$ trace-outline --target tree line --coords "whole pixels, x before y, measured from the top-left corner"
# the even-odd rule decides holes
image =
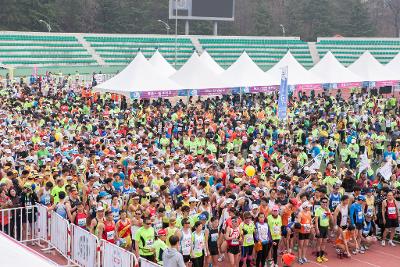
[[[219,35],[245,35],[278,36],[283,34],[282,25],[287,36],[298,36],[307,41],[315,41],[316,37],[328,37],[338,35],[349,37],[366,36],[374,36],[399,37],[400,31],[400,0],[236,0],[235,22],[219,22]],[[175,20],[168,20],[168,10],[169,0],[8,0],[2,2],[0,9],[0,30],[27,31],[47,31],[46,25],[39,20],[47,21],[54,32],[122,33],[139,34],[147,34],[151,33],[166,34],[166,29],[158,20],[166,21],[171,27],[171,33],[174,33]],[[191,34],[212,34],[213,27],[212,22],[202,21],[190,21]],[[184,33],[184,21],[179,21],[178,30],[180,35]]]

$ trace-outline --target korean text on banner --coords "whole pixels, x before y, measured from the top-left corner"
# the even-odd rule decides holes
[[[286,120],[287,116],[288,96],[288,68],[287,66],[282,68],[282,72],[281,81],[279,92],[278,109],[278,118],[281,120]]]
[[[103,256],[103,262],[102,266],[105,267],[116,267],[131,266],[135,266],[137,262],[135,261],[137,261],[133,253],[130,252],[107,241],[102,240]],[[141,267],[145,266],[142,263]]]
[[[96,266],[97,239],[94,235],[83,229],[78,226],[71,224],[72,230],[72,251],[71,255],[73,260],[83,266],[87,267]]]

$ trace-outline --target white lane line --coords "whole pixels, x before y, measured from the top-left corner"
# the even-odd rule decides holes
[[[362,263],[367,264],[371,266],[377,267],[381,267],[382,266],[378,265],[368,262],[357,259],[352,257],[351,260],[354,260]]]
[[[369,252],[379,253],[385,255],[398,259],[400,259],[400,257],[398,256],[393,255],[393,254],[380,251],[374,250],[370,250]]]

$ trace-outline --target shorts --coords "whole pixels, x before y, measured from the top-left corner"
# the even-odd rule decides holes
[[[281,228],[281,232],[283,237],[287,238],[288,230],[289,229],[291,229],[291,225],[292,226],[295,224],[290,224],[287,226],[282,226]],[[293,238],[293,232],[292,230],[289,238]]]
[[[309,240],[310,236],[310,233],[299,233],[299,240]]]
[[[356,223],[355,226],[357,230],[362,230],[364,226],[363,223]]]
[[[252,256],[253,252],[254,245],[249,245],[251,246],[242,246],[241,249],[241,256],[242,258],[248,256]]]
[[[324,239],[328,237],[328,227],[325,227],[319,226],[319,235],[317,235],[317,238],[322,238]]]
[[[211,256],[219,255],[218,247],[209,247],[209,251]]]
[[[190,261],[191,257],[190,255],[183,255],[183,259],[185,263],[186,263]]]
[[[229,246],[228,249],[228,253],[230,253],[234,255],[240,254],[239,253],[240,251],[239,246]]]
[[[386,228],[395,228],[399,227],[399,223],[397,219],[386,219],[385,229]]]

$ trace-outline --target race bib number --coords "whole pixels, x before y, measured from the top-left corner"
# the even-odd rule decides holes
[[[273,233],[276,235],[280,233],[281,229],[279,226],[273,226]]]
[[[113,240],[114,238],[114,231],[111,231],[106,233],[107,239],[108,240]]]
[[[304,227],[304,231],[306,232],[310,232],[311,230],[311,225],[309,224],[305,224],[303,225]]]
[[[363,212],[361,211],[360,210],[357,214],[359,220],[362,220],[363,216]]]
[[[396,214],[396,208],[394,207],[388,207],[388,213],[389,215],[393,215]]]
[[[215,233],[211,234],[211,242],[216,242],[218,239],[218,233]]]
[[[148,247],[153,245],[154,242],[153,239],[148,240],[146,242],[146,246],[148,246]]]
[[[254,240],[253,235],[246,235],[245,239],[246,241],[246,243],[253,243]]]
[[[82,219],[78,219],[78,220],[77,223],[78,221],[78,226],[81,226],[82,227],[86,225],[86,218],[80,218]]]
[[[239,240],[237,239],[232,239],[231,244],[234,245],[239,245]]]

